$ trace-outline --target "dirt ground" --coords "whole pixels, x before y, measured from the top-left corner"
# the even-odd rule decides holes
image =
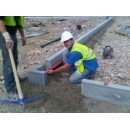
[[[21,84],[22,89],[24,97],[28,98],[36,96],[40,94],[45,94],[43,95],[45,96],[38,100],[23,105],[6,103],[0,103],[0,112],[3,113],[126,113],[130,112],[130,107],[123,106],[119,106],[117,105],[104,102],[83,97],[81,94],[81,84],[70,84],[67,79],[62,77],[60,73],[56,73],[58,74],[49,75],[49,83],[46,87],[42,87],[30,84],[27,80],[22,83]],[[30,28],[34,30],[41,30],[45,32],[49,32],[49,34],[46,34],[42,36],[30,38],[27,38],[27,44],[26,46],[22,46],[20,45],[21,41],[19,39],[19,47],[18,45],[19,53],[19,62],[18,73],[21,75],[27,75],[28,70],[34,66],[38,64],[40,64],[44,65],[44,63],[45,59],[64,47],[59,41],[51,44],[43,48],[40,48],[40,45],[47,42],[52,40],[60,36],[63,31],[63,30],[67,30],[71,31],[71,30],[75,29],[77,24],[82,24],[82,32],[75,34],[75,39],[79,38],[81,36],[95,27],[104,21],[106,21],[104,17],[90,17],[86,19],[82,18],[73,20],[73,19],[62,21],[52,19],[42,20],[26,20],[26,27]],[[38,27],[30,27],[32,23],[38,23],[41,22],[45,25],[44,26]],[[6,96],[5,92],[3,88],[3,84],[0,84],[0,94],[4,97]],[[99,38],[99,40],[105,35],[103,34],[95,40],[98,41],[97,39]],[[2,76],[2,64],[1,63],[0,71]],[[117,20],[121,18],[120,17],[115,19]],[[2,62],[2,58],[0,57],[1,62],[2,63]]]

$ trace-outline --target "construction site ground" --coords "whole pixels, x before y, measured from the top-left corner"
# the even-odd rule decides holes
[[[25,98],[28,98],[36,96],[40,94],[46,95],[42,98],[24,105],[7,103],[0,103],[0,113],[130,113],[130,107],[122,106],[88,98],[83,97],[81,94],[81,84],[70,84],[67,78],[62,78],[61,73],[57,73],[49,76],[49,83],[44,87],[39,86],[30,84],[27,80],[21,83],[21,87]],[[27,37],[29,29],[35,31],[33,32],[39,31],[48,32],[50,33],[40,36],[33,37],[31,38],[27,38],[27,42],[26,46],[21,46],[21,40],[19,39],[18,49],[19,51],[19,59],[18,74],[22,76],[28,75],[28,70],[36,65],[40,64],[45,65],[45,59],[63,48],[65,46],[59,41],[55,42],[43,48],[40,47],[41,44],[51,41],[60,36],[64,30],[72,31],[75,30],[74,38],[75,40],[91,30],[106,20],[105,17],[74,17],[63,19],[56,19],[52,17],[47,19],[26,19],[25,22],[26,26],[25,27],[25,33]],[[96,54],[100,65],[95,76],[94,80],[105,82],[111,82],[115,84],[118,84],[130,87],[130,38],[115,33],[115,30],[121,26],[129,26],[130,17],[113,17],[114,20],[104,30],[100,35],[90,41],[88,46],[91,46]],[[112,46],[114,50],[114,57],[111,59],[103,59],[102,54],[103,48],[107,45]],[[2,57],[0,52],[0,75],[1,79],[0,90],[0,98],[6,99],[7,95],[3,85],[4,81],[2,78]],[[76,30],[76,25],[81,25],[82,30]],[[39,26],[34,28],[34,23]]]

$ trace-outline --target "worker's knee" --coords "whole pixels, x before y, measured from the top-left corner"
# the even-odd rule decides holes
[[[78,84],[82,82],[82,79],[75,79],[69,78],[69,82],[72,84]]]
[[[71,78],[69,78],[69,82],[72,84],[74,84],[74,82],[74,81],[76,81]]]
[[[78,81],[77,77],[71,76],[70,75],[69,82],[72,84],[77,84],[78,82]]]
[[[81,82],[81,74],[77,71],[75,71],[69,78],[69,82],[72,84],[76,84],[80,82]]]

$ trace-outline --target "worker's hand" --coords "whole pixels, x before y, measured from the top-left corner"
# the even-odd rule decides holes
[[[10,39],[11,40],[6,40],[5,38],[6,44],[7,49],[8,48],[12,48],[14,44],[14,42]]]
[[[54,70],[47,70],[45,71],[49,74],[53,74],[54,72]]]
[[[14,44],[14,43],[11,38],[8,32],[5,32],[2,34],[5,39],[7,49],[8,48],[12,48]]]
[[[22,42],[22,46],[25,46],[26,44],[26,38],[25,37],[21,37]]]

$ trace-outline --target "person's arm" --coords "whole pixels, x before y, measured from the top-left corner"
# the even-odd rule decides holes
[[[68,69],[71,65],[72,64],[66,64],[57,69],[53,70],[47,70],[48,75],[49,74],[52,74],[58,72],[62,72]]]
[[[26,45],[26,39],[24,33],[23,28],[18,28],[19,34],[20,32],[22,42],[22,46]]]
[[[0,20],[0,31],[2,34],[6,32],[7,32],[6,29],[5,25],[3,21],[4,20]]]
[[[14,44],[14,42],[12,41],[10,36],[6,29],[6,27],[3,20],[0,19],[0,31],[5,39],[7,49],[8,48],[12,48]]]

